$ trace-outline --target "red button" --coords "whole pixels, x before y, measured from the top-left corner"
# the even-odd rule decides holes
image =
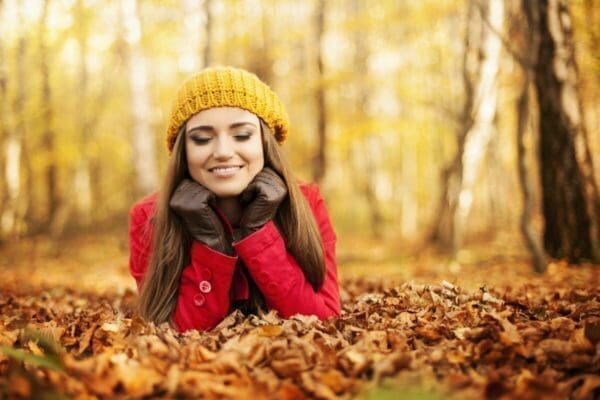
[[[205,297],[201,294],[196,294],[194,297],[194,304],[197,306],[202,306],[205,302]]]
[[[212,287],[211,283],[205,280],[204,280],[199,283],[199,288],[202,293],[208,293],[211,291]]]

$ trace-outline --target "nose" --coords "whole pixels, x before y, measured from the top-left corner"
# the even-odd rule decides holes
[[[214,155],[213,153],[214,158],[220,160],[224,160],[228,159],[232,157],[234,153],[234,149],[232,141],[229,135],[218,135],[216,139],[216,146],[214,150]]]

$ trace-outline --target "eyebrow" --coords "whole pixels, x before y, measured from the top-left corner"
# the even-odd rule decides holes
[[[215,131],[214,130],[214,127],[210,125],[200,125],[192,128],[187,131],[188,134],[196,130],[211,132]],[[257,127],[254,123],[250,122],[237,122],[230,125],[228,129],[232,129],[247,125],[249,125],[255,128]]]

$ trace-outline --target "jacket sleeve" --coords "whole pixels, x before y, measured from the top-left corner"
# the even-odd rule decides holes
[[[307,196],[320,232],[323,243],[326,268],[326,273],[323,285],[319,290],[315,291],[304,275],[302,270],[292,255],[287,251],[284,240],[273,221],[269,222],[259,230],[233,245],[238,255],[242,259],[253,279],[263,294],[269,308],[275,308],[282,317],[286,318],[295,314],[314,315],[321,319],[340,315],[340,305],[335,254],[336,237],[322,197],[319,192],[318,187],[314,186],[313,190]]]
[[[178,330],[183,332],[190,329],[209,330],[218,324],[227,314],[230,304],[229,292],[237,259],[217,252],[200,242],[194,241],[190,249],[190,264],[183,269],[180,282],[176,307],[172,315],[172,320]],[[148,216],[145,210],[133,208],[130,214],[130,272],[136,281],[139,292],[148,266],[152,238]]]

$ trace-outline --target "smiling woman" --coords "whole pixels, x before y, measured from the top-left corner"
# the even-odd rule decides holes
[[[201,111],[189,119],[186,125],[186,141],[185,145],[189,172],[192,178],[216,194],[219,199],[231,198],[239,195],[252,179],[264,167],[264,162],[259,119],[256,115],[246,110],[233,107],[219,107]]]
[[[213,328],[231,311],[238,309],[247,314],[275,308],[283,318],[298,314],[311,314],[323,319],[340,314],[340,308],[335,251],[336,237],[317,185],[297,182],[279,147],[288,134],[288,118],[282,103],[275,93],[252,73],[231,67],[205,69],[184,83],[176,95],[167,132],[167,146],[171,154],[164,182],[160,191],[141,200],[131,208],[130,235],[130,270],[137,283],[140,294],[139,310],[142,316],[156,323],[169,322],[180,331]]]

